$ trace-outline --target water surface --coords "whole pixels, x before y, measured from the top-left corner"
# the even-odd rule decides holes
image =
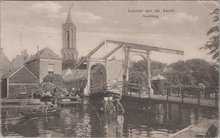
[[[21,120],[19,116],[19,112],[22,111],[33,110],[26,108],[16,108],[5,109],[5,108],[1,110],[1,116],[2,120],[1,129],[3,136],[14,136],[37,137],[37,136],[44,137],[48,136],[65,137],[136,137],[140,136],[147,137],[168,137],[169,134],[172,134],[192,124],[197,123],[200,119],[205,118],[210,118],[216,116],[218,112],[216,109],[208,108],[198,108],[197,106],[176,104],[158,103],[146,103],[142,105],[129,105],[125,106],[125,111],[124,115],[108,114],[104,115],[97,112],[94,107],[90,106],[76,107],[66,107],[62,108],[61,116],[39,117],[26,120]]]

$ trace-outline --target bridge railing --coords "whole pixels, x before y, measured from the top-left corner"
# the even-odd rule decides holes
[[[190,99],[198,101],[197,103],[199,106],[202,99],[203,103],[205,101],[213,101],[215,102],[215,106],[218,107],[219,97],[219,89],[217,88],[205,88],[184,86],[180,87],[174,86],[164,88],[164,92],[154,92],[158,94],[152,94],[146,93],[146,92],[145,88],[140,86],[140,85],[130,83],[130,85],[129,87],[132,87],[128,89],[127,96],[133,96],[141,98],[148,97],[146,98],[151,98],[151,96],[155,96],[154,97],[158,95],[158,97],[166,97],[167,101],[170,99],[179,99],[184,103],[185,101]],[[139,90],[135,91],[133,87],[135,86],[137,89],[140,88]]]

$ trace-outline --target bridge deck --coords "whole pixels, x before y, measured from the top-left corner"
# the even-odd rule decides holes
[[[128,93],[130,94],[122,97],[131,97],[135,98],[148,99],[162,101],[174,102],[178,103],[182,103],[198,105],[198,104],[202,106],[213,107],[217,107],[216,102],[216,100],[214,99],[204,99],[200,98],[202,99],[188,97],[184,97],[182,100],[182,97],[172,96],[168,96],[168,99],[166,95],[162,96],[164,95],[150,95],[150,98],[148,94],[141,93],[139,96],[139,93]]]

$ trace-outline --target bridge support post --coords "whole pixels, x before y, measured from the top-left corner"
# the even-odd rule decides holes
[[[124,48],[124,56],[123,71],[124,71],[123,74],[123,95],[128,95],[128,80],[129,78],[128,79],[129,71],[128,72],[129,65],[129,61],[128,63],[129,57],[129,48],[125,47]]]
[[[183,101],[184,97],[184,93],[182,89],[182,87],[180,87],[180,91],[181,95],[182,103],[184,103],[184,99]]]
[[[218,107],[218,97],[217,92],[219,91],[215,90],[215,106]]]
[[[91,75],[91,71],[90,67],[91,69],[90,65],[90,61],[88,59],[87,62],[87,81],[86,88],[84,90],[84,95],[89,96],[90,92],[90,84],[91,86],[90,82],[91,84],[90,79]]]
[[[151,79],[150,81],[151,73],[151,61],[150,56],[151,52],[149,51],[147,51],[147,68],[146,79],[147,87],[146,85],[147,89],[148,94],[149,92],[149,98],[152,92],[153,95],[153,92],[151,86]]]

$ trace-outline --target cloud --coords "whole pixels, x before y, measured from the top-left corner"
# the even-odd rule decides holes
[[[24,27],[26,28],[22,31],[25,32],[40,33],[56,34],[61,34],[61,29],[54,28],[45,26],[26,26],[28,27]]]
[[[86,24],[95,23],[102,20],[102,17],[101,17],[97,15],[92,14],[94,13],[88,12],[74,12],[73,14],[73,18],[75,18],[75,22],[76,21],[80,23]]]
[[[194,22],[198,21],[198,16],[196,16],[190,15],[184,12],[179,12],[175,14],[168,17],[166,16],[162,17],[162,20],[171,22],[175,23],[188,22]]]
[[[62,7],[61,5],[56,2],[48,1],[44,2],[37,2],[37,3],[32,5],[30,8],[33,10],[34,10],[38,12],[51,13],[49,14],[54,13],[58,13]]]

